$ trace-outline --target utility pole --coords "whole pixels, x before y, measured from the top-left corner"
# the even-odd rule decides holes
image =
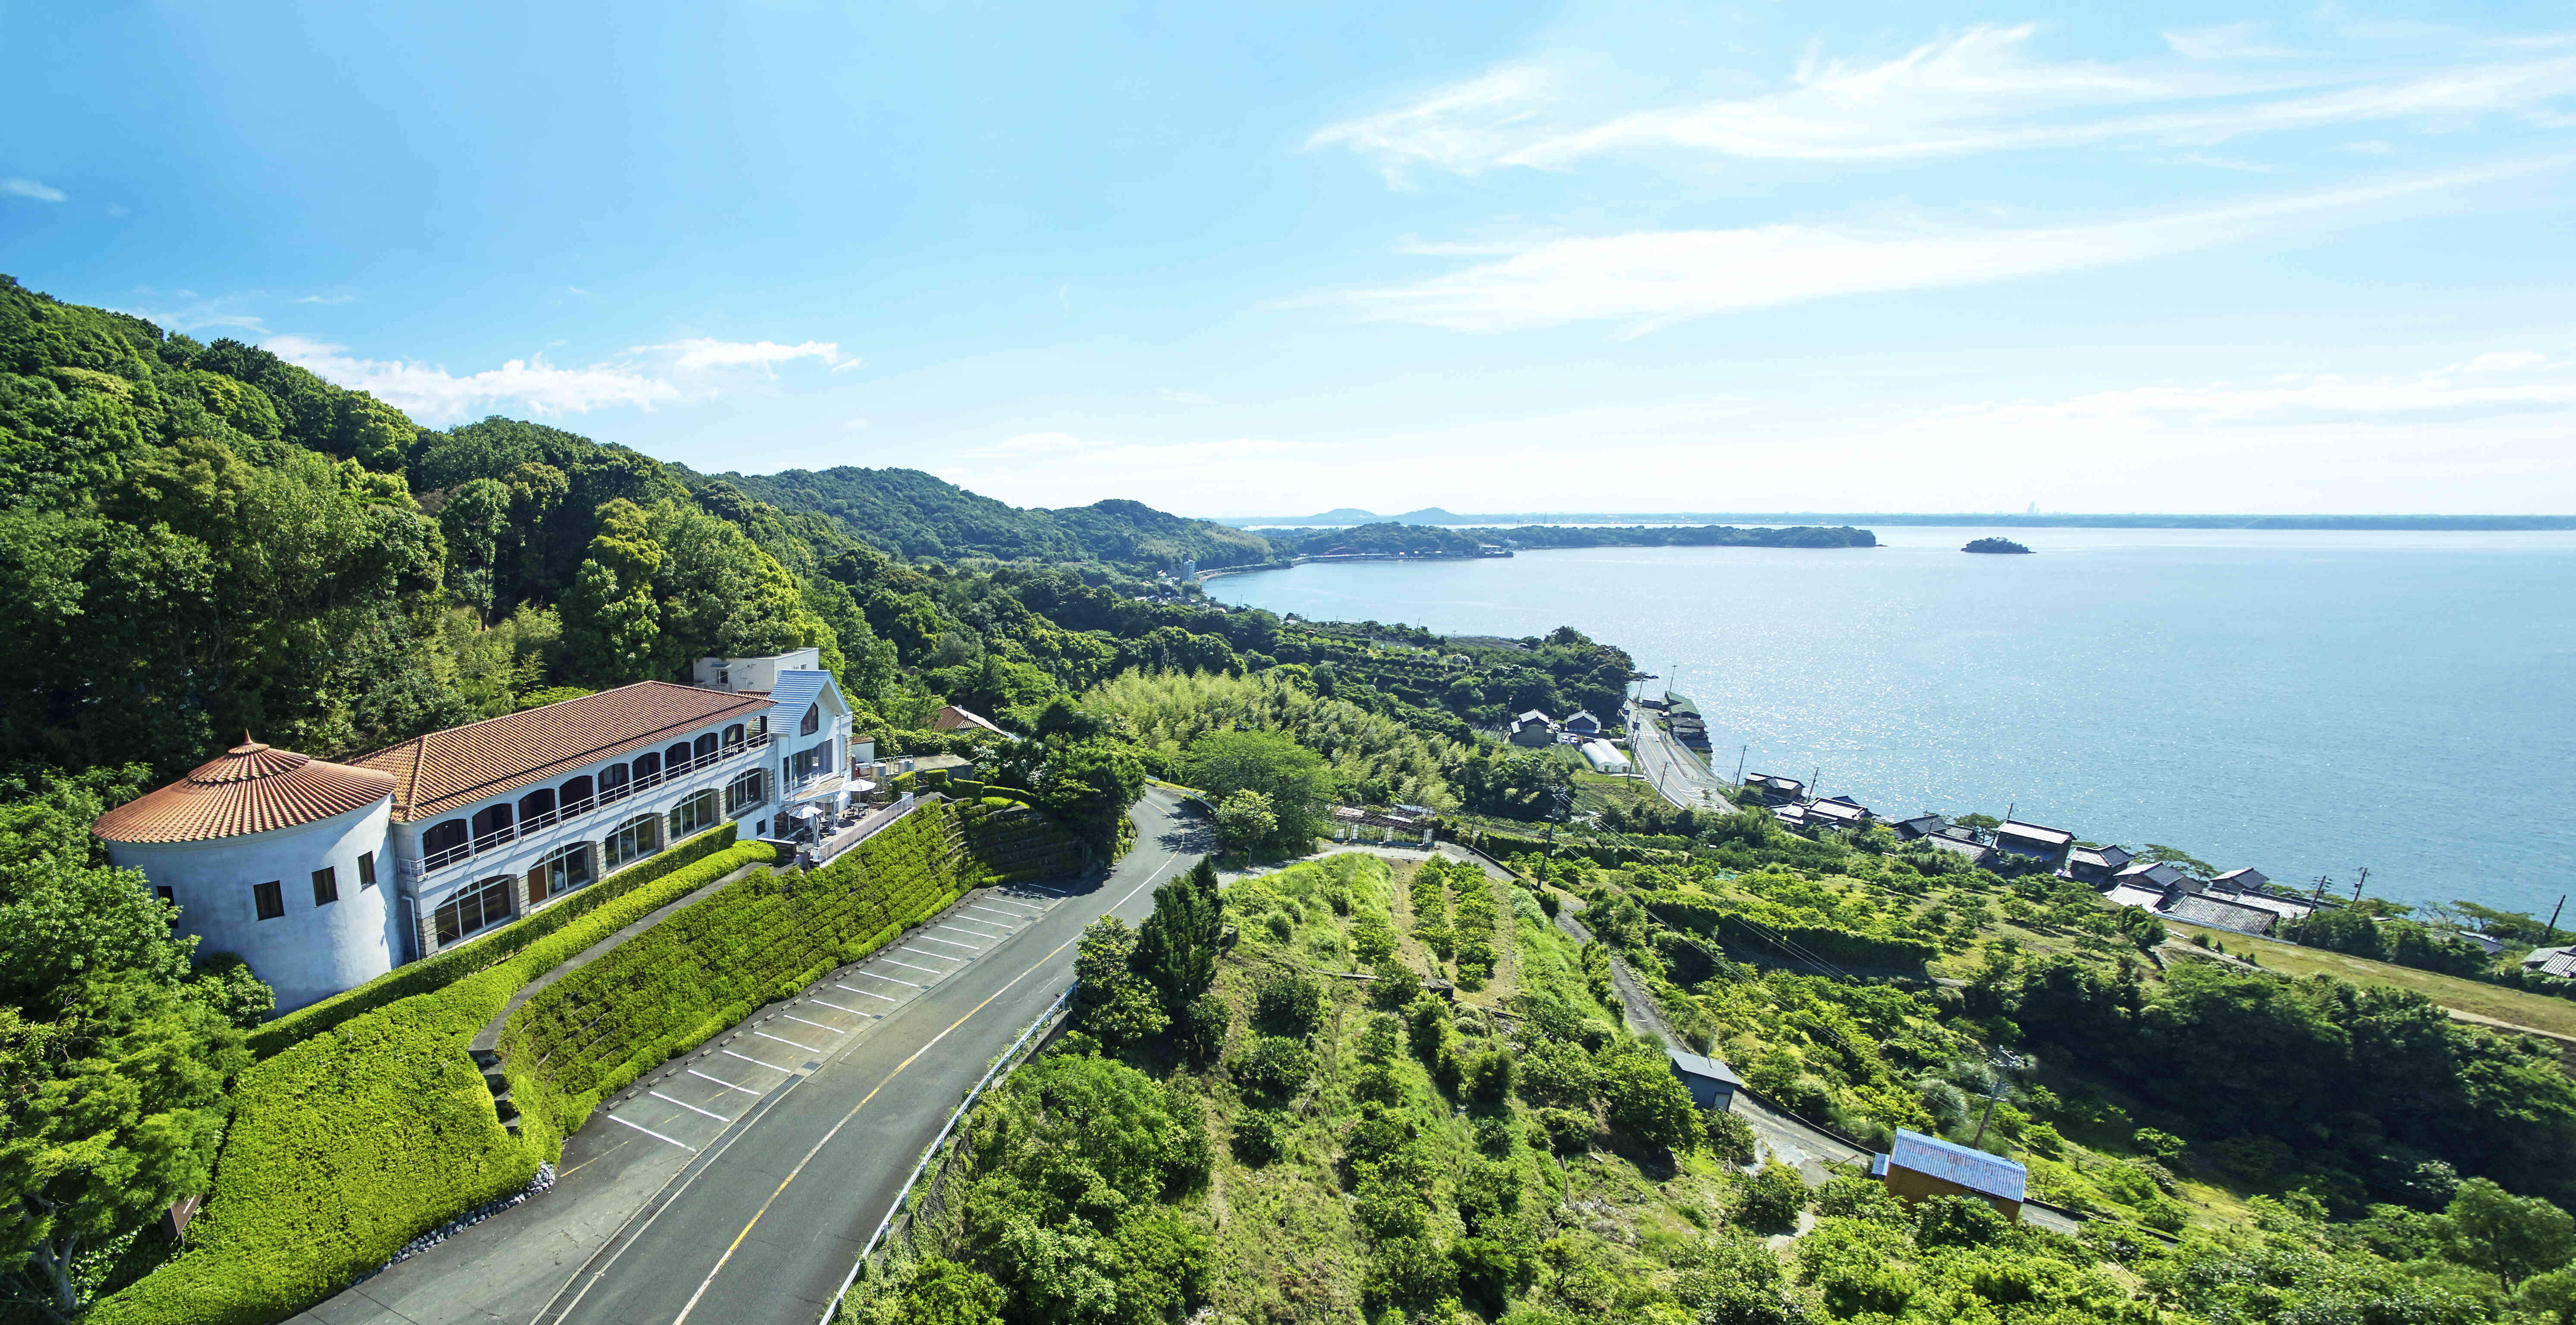
[[[2370,870],[2366,866],[2358,867],[2358,877],[2353,892],[2353,901],[2357,905],[2362,896]]]
[[[2553,912],[2547,927],[2547,933],[2544,946],[2554,944],[2556,922],[2563,910],[2567,897],[2563,894]]]
[[[1987,1098],[1988,1102],[1971,1143],[1972,1147],[1980,1145],[1985,1130],[2006,1083],[2005,1072],[2021,1066],[2021,1060],[2009,1051],[2002,1051],[1991,1062],[1990,1088]]]
[[[1749,756],[1749,744],[1740,746],[1738,772],[1734,781],[1739,788],[1742,784],[1746,763]]]
[[[2314,898],[2321,901],[2324,892],[2333,882],[2329,876],[2320,875],[2315,878],[2316,886],[2313,893]]]

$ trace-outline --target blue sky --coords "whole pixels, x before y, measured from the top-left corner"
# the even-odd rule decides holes
[[[2576,13],[2566,6],[2072,7],[1772,5],[818,6],[145,5],[0,6],[0,269],[60,297],[130,310],[199,336],[252,339],[440,426],[493,413],[532,417],[706,469],[913,465],[1022,505],[1124,497],[1204,516],[1438,504],[1457,510],[2576,511]]]

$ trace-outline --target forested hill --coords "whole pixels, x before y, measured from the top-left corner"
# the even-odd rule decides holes
[[[840,467],[819,471],[791,470],[772,475],[723,474],[717,477],[755,498],[788,511],[811,512],[831,520],[841,532],[909,557],[987,556],[1006,560],[1097,561],[1176,569],[1182,560],[1195,560],[1203,568],[1242,566],[1266,561],[1272,553],[1264,537],[1211,522],[1170,515],[1130,500],[1108,500],[1086,507],[1021,509],[968,491],[919,470]]]

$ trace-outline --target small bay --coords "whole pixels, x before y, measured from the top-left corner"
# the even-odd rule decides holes
[[[2359,866],[2370,866],[2370,893],[2412,903],[2463,898],[2545,917],[2565,890],[2576,831],[2567,794],[2576,760],[2576,534],[1933,528],[1881,528],[1879,549],[1611,548],[1525,553],[1510,559],[1318,564],[1211,580],[1217,600],[1323,620],[1403,622],[1450,634],[1538,635],[1563,623],[1623,649],[1701,705],[1720,768],[1809,776],[1888,815],[2006,811],[2101,842],[2174,844],[2224,869],[2251,864],[2281,885],[2308,888],[2323,874],[2348,897]],[[2014,538],[2037,555],[1964,555],[1961,544],[1987,534]]]

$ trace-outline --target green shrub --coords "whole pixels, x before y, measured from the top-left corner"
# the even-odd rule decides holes
[[[1304,1044],[1296,1040],[1273,1035],[1253,1035],[1230,1066],[1235,1078],[1252,1089],[1283,1100],[1301,1091],[1315,1070],[1314,1057]]]
[[[398,1000],[438,990],[499,963],[615,899],[735,844],[737,825],[729,821],[616,872],[532,915],[262,1025],[247,1038],[249,1045],[262,1059],[358,1015]]]

